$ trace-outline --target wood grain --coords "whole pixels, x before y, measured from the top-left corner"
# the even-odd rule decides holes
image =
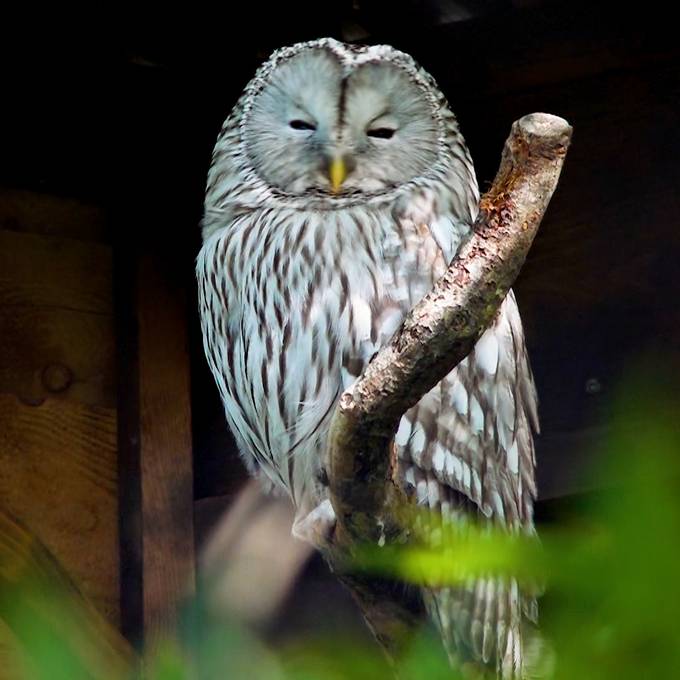
[[[143,607],[145,639],[149,641],[173,628],[179,603],[194,588],[193,479],[189,366],[183,294],[170,287],[155,258],[147,254],[139,259],[137,273],[138,350],[141,495],[141,525],[143,529]]]
[[[0,497],[6,510],[35,532],[35,538],[59,560],[77,586],[113,625],[119,621],[119,600],[116,429],[111,247],[104,243],[105,217],[100,207],[75,200],[29,191],[2,188],[0,192],[0,434]]]
[[[33,528],[38,538],[55,554],[74,580],[86,595],[111,622],[118,621],[118,546],[116,448],[116,419],[114,410],[50,399],[38,406],[27,406],[12,395],[0,395],[0,497],[5,508]]]
[[[39,404],[48,397],[108,408],[115,407],[115,389],[113,323],[113,317],[60,309],[27,305],[9,308],[0,305],[0,393],[14,394],[27,404]],[[50,378],[57,368],[66,374],[62,384]]]
[[[17,306],[21,305],[48,306],[74,311],[108,314],[112,314],[112,255],[110,246],[68,238],[0,230],[0,306]]]
[[[23,662],[31,659],[32,654],[46,655],[44,644],[35,648],[35,640],[50,634],[57,645],[68,645],[81,671],[89,677],[121,678],[130,676],[136,661],[130,647],[113,625],[101,613],[74,583],[69,574],[41,540],[25,525],[0,505],[0,620],[4,623],[0,628],[0,660],[7,660],[7,665],[0,665],[0,678],[32,677],[18,674],[25,666]],[[53,653],[53,658],[58,658],[58,653]],[[43,665],[48,659],[41,658]]]
[[[0,231],[0,393],[16,394],[25,403],[36,404],[49,397],[76,401],[93,406],[114,407],[115,393],[111,249],[107,246],[65,238]],[[54,380],[54,375],[62,373],[61,379]]]

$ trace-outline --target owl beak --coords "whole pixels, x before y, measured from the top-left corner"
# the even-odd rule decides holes
[[[341,186],[348,174],[346,162],[341,156],[335,156],[331,161],[328,169],[329,177],[331,184],[332,190],[335,194],[340,190]]]

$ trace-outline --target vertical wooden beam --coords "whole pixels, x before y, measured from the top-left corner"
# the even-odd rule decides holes
[[[190,372],[185,311],[185,297],[180,277],[174,276],[158,255],[147,252],[132,255],[124,252],[117,260],[119,342],[120,472],[121,504],[121,616],[124,635],[138,644],[149,644],[159,637],[172,632],[176,621],[178,605],[194,588],[193,475],[190,399]]]
[[[143,564],[143,620],[146,639],[168,631],[174,623],[178,603],[194,583],[193,476],[190,408],[190,370],[183,293],[172,286],[153,255],[145,254],[139,258],[137,291],[140,412],[140,468],[141,472]]]
[[[120,625],[122,634],[137,647],[143,642],[143,591],[141,486],[140,453],[138,331],[136,301],[136,258],[130,255],[125,232],[117,234],[117,242],[114,248],[114,307],[116,334],[117,413],[118,447],[120,579]]]
[[[120,379],[119,406],[127,431],[121,431],[121,445],[128,446],[121,456],[121,489],[130,495],[121,504],[121,550],[129,550],[123,559],[123,619],[127,636],[137,643],[153,644],[154,639],[174,629],[178,605],[194,586],[193,474],[187,310],[195,305],[193,264],[202,199],[202,179],[196,181],[192,163],[176,161],[191,155],[184,136],[172,134],[179,129],[182,109],[177,107],[177,82],[146,69],[128,68],[121,73],[125,101],[131,104],[123,106],[119,158],[124,181],[111,186],[112,223],[121,285],[118,310],[121,329],[120,348],[133,354],[121,357],[121,370],[131,371]],[[192,194],[194,183],[200,190]]]

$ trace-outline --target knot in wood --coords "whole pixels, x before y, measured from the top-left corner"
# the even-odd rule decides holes
[[[60,393],[69,388],[73,381],[73,372],[66,366],[56,362],[45,367],[42,373],[42,383],[45,389],[51,393]]]

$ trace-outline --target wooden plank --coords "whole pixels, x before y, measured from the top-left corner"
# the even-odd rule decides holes
[[[115,376],[114,372],[113,319],[109,316],[75,312],[47,307],[22,306],[18,307],[0,307],[0,393],[12,393],[28,404],[39,404],[47,397],[110,408],[115,407]]]
[[[136,303],[136,272],[126,241],[119,236],[119,240],[114,249],[114,292],[116,361],[118,398],[117,403],[118,430],[117,437],[118,459],[118,498],[120,538],[119,545],[120,567],[120,626],[122,634],[139,649],[143,642],[143,572],[142,503],[140,455],[138,332]]]
[[[68,662],[78,666],[71,671],[93,677],[129,677],[136,660],[129,645],[115,628],[80,590],[55,556],[26,525],[0,505],[0,679],[30,677],[20,672],[26,668],[23,661],[31,658],[32,653],[44,654],[44,646],[34,649],[35,637],[44,640],[45,633],[52,634],[57,645],[66,645],[75,657]],[[42,663],[49,663],[49,659],[43,658]]]
[[[71,238],[99,242],[108,242],[109,238],[105,211],[98,205],[73,198],[62,197],[40,192],[6,187],[0,187],[0,229],[18,232],[25,232]]]
[[[0,319],[0,497],[7,509],[36,532],[102,614],[115,624],[119,618],[118,533],[116,431],[111,247],[88,239],[101,237],[104,223],[101,209],[77,201],[26,191],[2,190],[0,194]]]
[[[144,630],[152,636],[166,631],[174,623],[178,601],[193,587],[194,573],[193,500],[193,472],[190,405],[189,358],[183,300],[168,284],[152,256],[145,256],[139,260],[138,279],[139,365],[142,502],[144,585]]]
[[[26,403],[38,403],[48,397],[71,400],[95,406],[113,407],[115,403],[111,247],[69,239],[16,232],[0,231],[0,393],[13,393]]]
[[[0,497],[5,508],[33,529],[42,542],[54,553],[84,593],[110,621],[116,622],[119,616],[118,595],[118,553],[116,443],[116,418],[114,409],[89,406],[50,398],[38,406],[28,406],[12,395],[0,394]]]
[[[190,405],[189,360],[183,292],[172,287],[167,272],[162,270],[158,259],[148,255],[135,259],[127,250],[117,262],[117,308],[120,312],[118,341],[127,354],[122,368],[119,408],[123,420],[119,439],[121,458],[120,470],[123,577],[123,630],[130,639],[148,644],[174,629],[179,602],[194,589],[193,472]]]
[[[110,315],[112,311],[112,255],[110,246],[60,237],[0,230],[0,306],[14,306],[18,305],[49,306],[76,311]]]

